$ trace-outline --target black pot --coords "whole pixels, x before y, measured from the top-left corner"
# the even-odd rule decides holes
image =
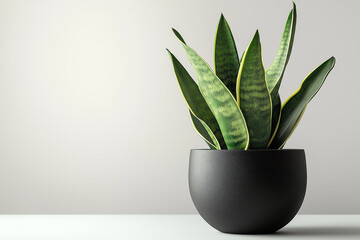
[[[190,194],[196,208],[205,221],[219,231],[227,233],[259,234],[276,232],[290,222],[297,213],[301,206],[305,195],[307,179],[305,154],[303,150],[191,150],[190,154],[189,177]]]

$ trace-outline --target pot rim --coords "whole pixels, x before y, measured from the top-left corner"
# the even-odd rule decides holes
[[[221,150],[213,149],[191,149],[191,151],[214,151],[231,152],[278,152],[276,151],[281,152],[298,151],[304,151],[304,149],[255,149],[243,150],[231,149],[233,150],[225,149],[219,149]]]

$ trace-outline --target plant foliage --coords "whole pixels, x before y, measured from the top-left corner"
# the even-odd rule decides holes
[[[186,44],[184,39],[179,32],[173,29],[174,34],[180,41],[195,72],[197,84],[184,67],[168,49],[178,83],[189,109],[194,128],[212,149],[236,149],[240,150],[255,149],[282,149],[298,124],[308,104],[318,91],[335,64],[335,58],[331,57],[310,73],[303,81],[299,89],[282,104],[279,91],[285,69],[288,63],[293,45],[296,25],[296,6],[293,2],[293,7],[288,16],[277,53],[271,65],[265,70],[262,59],[262,51],[259,32],[257,31],[247,48],[240,58],[236,46],[230,27],[223,14],[221,14],[215,38],[215,51],[214,55],[215,65],[215,71],[190,47]]]

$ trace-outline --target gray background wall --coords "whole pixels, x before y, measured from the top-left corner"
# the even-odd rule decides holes
[[[269,66],[276,52],[286,18],[291,8],[291,1],[228,0],[216,1],[170,0],[76,1],[0,1],[0,213],[195,213],[187,188],[187,169],[189,149],[206,147],[192,128],[185,105],[177,85],[169,58],[164,48],[170,48],[185,65],[189,67],[184,51],[171,32],[170,27],[176,27],[191,46],[199,52],[212,66],[214,38],[218,19],[222,11],[230,24],[240,52],[244,50],[258,28],[263,45],[264,65]],[[359,92],[360,40],[358,2],[349,0],[337,1],[313,1],[297,0],[298,23],[293,52],[281,89],[283,100],[296,90],[304,77],[323,61],[333,55],[337,57],[337,64],[319,93],[309,106],[300,124],[286,147],[291,148],[305,148],[307,153],[309,181],[307,194],[301,213],[360,213],[360,163],[358,149],[360,129]]]

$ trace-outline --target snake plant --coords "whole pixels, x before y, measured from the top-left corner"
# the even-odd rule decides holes
[[[183,37],[173,28],[173,32],[180,41],[195,72],[197,84],[184,67],[172,53],[167,49],[170,56],[178,83],[189,109],[190,116],[195,129],[206,142],[211,149],[236,149],[240,150],[255,149],[282,149],[298,124],[308,104],[318,91],[335,64],[335,58],[331,57],[310,73],[303,81],[299,89],[282,104],[279,94],[279,89],[285,69],[289,60],[293,44],[296,25],[296,6],[293,2],[293,7],[287,19],[278,51],[271,65],[265,70],[262,59],[262,50],[258,30],[255,34],[247,48],[241,56],[239,55],[228,23],[222,13],[219,21],[215,38],[214,71],[192,48],[188,46]]]

